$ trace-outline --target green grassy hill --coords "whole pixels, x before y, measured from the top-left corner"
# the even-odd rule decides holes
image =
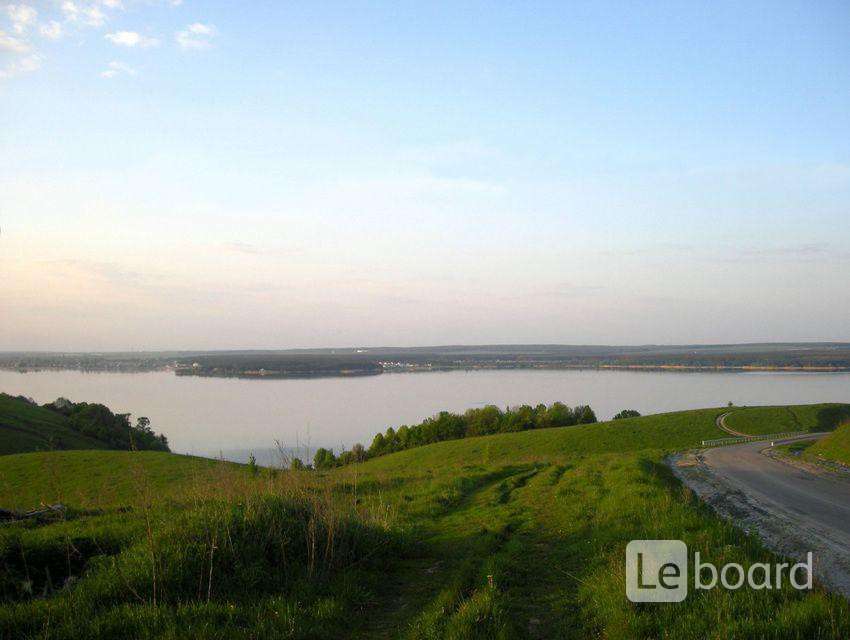
[[[850,418],[850,404],[825,403],[806,405],[732,408],[726,419],[726,425],[733,430],[750,435],[755,435],[799,431],[819,432],[833,430],[845,419]]]
[[[60,449],[103,449],[108,448],[107,444],[81,434],[69,427],[65,416],[2,393],[0,393],[0,455],[33,451]]]
[[[145,451],[141,452],[90,450],[76,450],[7,455],[0,458],[0,508],[16,510],[29,510],[41,504],[65,503],[87,509],[112,507],[131,504],[137,499],[141,489],[140,478],[144,478],[147,488],[160,499],[168,497],[184,498],[192,489],[210,482],[216,471],[227,466],[215,460],[160,452]]]
[[[850,422],[846,422],[832,433],[818,441],[806,450],[806,456],[811,457],[824,459],[845,465],[850,467]]]
[[[520,432],[442,442],[323,472],[259,470],[168,454],[101,452],[49,452],[0,457],[0,505],[32,506],[61,498],[72,508],[59,522],[5,524],[0,529],[0,638],[187,638],[609,638],[845,638],[850,636],[850,607],[844,599],[825,592],[722,590],[693,593],[681,604],[636,606],[624,596],[624,548],[631,539],[681,539],[718,563],[738,562],[745,566],[775,559],[758,541],[715,516],[674,478],[662,460],[668,452],[699,445],[702,439],[722,436],[714,423],[722,408],[635,418],[608,423]]]

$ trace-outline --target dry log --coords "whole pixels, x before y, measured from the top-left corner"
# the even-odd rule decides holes
[[[18,521],[27,519],[45,517],[43,516],[61,515],[65,513],[66,507],[60,503],[53,505],[43,505],[42,508],[22,513],[4,509],[0,509],[0,522],[5,522]]]

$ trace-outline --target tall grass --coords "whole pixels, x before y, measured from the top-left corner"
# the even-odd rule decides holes
[[[233,465],[220,464],[214,481],[207,473],[177,501],[152,494],[143,466],[131,469],[138,491],[133,501],[118,512],[96,512],[56,524],[21,523],[9,526],[0,539],[1,593],[8,606],[0,607],[0,638],[48,636],[58,638],[100,637],[117,629],[132,636],[176,631],[172,626],[200,612],[232,611],[225,628],[272,602],[281,619],[268,633],[288,637],[302,625],[307,635],[313,634],[304,620],[318,616],[324,620],[320,628],[344,624],[343,615],[355,600],[366,598],[355,578],[403,547],[403,539],[393,532],[384,509],[372,519],[368,510],[310,473],[264,471],[258,478]],[[35,568],[50,575],[51,594],[16,588]],[[79,561],[61,566],[62,540],[74,535]],[[108,537],[123,523],[132,522],[117,539]],[[62,588],[71,577],[73,588]]]

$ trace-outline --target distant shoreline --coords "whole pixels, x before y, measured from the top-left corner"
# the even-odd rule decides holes
[[[407,367],[387,367],[379,370],[359,371],[354,370],[285,372],[275,371],[262,372],[252,371],[225,373],[179,371],[172,365],[132,368],[89,367],[48,365],[21,367],[0,365],[0,370],[13,371],[24,374],[48,371],[77,371],[87,373],[135,373],[172,372],[176,377],[229,378],[252,380],[304,379],[325,378],[355,378],[376,376],[386,374],[404,374],[458,371],[534,370],[541,371],[574,370],[599,370],[645,372],[683,372],[704,373],[721,372],[808,373],[850,373],[850,366],[789,366],[767,365],[705,365],[663,364],[641,365],[622,364],[528,363],[497,363],[499,364],[419,365]]]
[[[850,371],[850,342],[824,343],[775,343],[724,345],[646,345],[624,346],[589,345],[455,345],[424,347],[353,347],[329,349],[125,352],[105,353],[0,352],[0,369],[23,371],[55,370],[73,370],[95,372],[124,372],[171,371],[178,376],[254,379],[297,379],[327,377],[356,377],[380,375],[386,373],[411,373],[435,371],[514,370],[602,370],[700,372],[774,372],[829,373]]]

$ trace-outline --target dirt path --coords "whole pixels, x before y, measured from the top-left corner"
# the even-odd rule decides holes
[[[773,549],[792,558],[804,559],[807,551],[813,551],[815,562],[815,574],[821,580],[850,598],[850,500],[850,480],[839,475],[826,473],[816,474],[763,454],[773,443],[756,442],[699,451],[695,454],[678,455],[671,459],[673,472],[717,511],[745,529],[756,532]],[[824,434],[809,435],[780,442],[785,443],[798,439],[818,438]]]
[[[726,425],[726,418],[733,412],[729,411],[719,415],[716,419],[716,424],[718,428],[734,436],[745,437],[751,434],[745,434],[737,431],[730,428]]]

